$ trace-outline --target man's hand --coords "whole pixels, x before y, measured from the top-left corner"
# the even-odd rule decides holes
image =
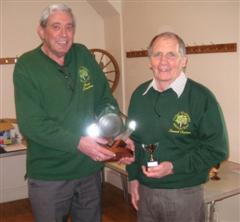
[[[135,209],[138,210],[139,193],[139,182],[136,180],[132,180],[134,181],[130,181],[130,189],[131,197],[131,201]]]
[[[134,162],[135,158],[134,156],[132,157],[125,157],[121,158],[118,162],[121,164],[130,164]],[[129,138],[125,141],[124,142],[128,145],[123,149],[130,149],[134,154],[135,147],[133,141]]]
[[[126,148],[127,148],[133,151],[133,153],[135,149],[134,142],[129,138],[127,139],[126,139],[125,143],[127,144]]]
[[[88,156],[95,161],[105,161],[114,157],[115,157],[115,154],[107,149],[103,146],[100,144],[107,144],[107,140],[106,140],[103,138],[95,138],[88,136],[83,136],[85,137],[81,137],[79,142],[78,149],[83,153]]]
[[[155,178],[161,178],[165,176],[173,174],[173,165],[172,163],[168,161],[163,161],[165,162],[161,162],[158,166],[154,167],[149,167],[147,168],[146,166],[142,166],[143,174],[144,172],[145,176]]]

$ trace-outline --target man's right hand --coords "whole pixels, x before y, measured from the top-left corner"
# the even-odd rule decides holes
[[[103,138],[95,138],[88,136],[83,136],[85,137],[81,137],[79,142],[78,149],[83,153],[88,156],[95,161],[105,161],[114,157],[115,157],[115,154],[104,147],[104,143],[105,144],[107,144],[107,140]],[[101,145],[102,143],[103,145]]]

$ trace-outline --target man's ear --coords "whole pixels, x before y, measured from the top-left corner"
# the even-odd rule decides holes
[[[186,68],[188,60],[188,57],[186,56],[184,56],[182,60],[182,67],[185,68]]]
[[[44,32],[43,28],[39,25],[37,28],[37,32],[39,36],[42,41],[44,40]]]
[[[150,62],[148,66],[150,67],[148,68],[152,70],[152,64]]]

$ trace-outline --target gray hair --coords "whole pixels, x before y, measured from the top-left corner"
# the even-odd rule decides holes
[[[68,13],[72,18],[73,23],[74,27],[76,25],[74,16],[72,12],[72,9],[66,5],[62,3],[58,3],[60,4],[53,4],[45,8],[42,12],[40,19],[40,26],[44,28],[45,27],[46,27],[48,20],[49,16],[55,12],[58,11],[62,11]]]
[[[186,54],[186,47],[184,42],[177,34],[170,32],[163,32],[163,33],[156,35],[151,41],[147,49],[149,58],[152,54],[152,49],[154,44],[157,39],[162,38],[176,39],[178,43],[179,47],[179,53],[183,56],[187,55]]]

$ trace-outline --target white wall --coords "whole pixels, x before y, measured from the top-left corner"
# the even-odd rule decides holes
[[[96,1],[88,0],[89,4],[97,11],[103,20],[104,22],[105,45],[105,50],[107,50],[116,60],[119,66],[120,76],[118,86],[114,92],[113,93],[118,102],[121,109],[122,111],[124,106],[123,95],[124,91],[123,84],[123,64],[122,59],[124,55],[123,54],[122,40],[121,17],[121,1],[107,1],[109,0]],[[109,76],[109,79],[113,80],[113,74]]]

